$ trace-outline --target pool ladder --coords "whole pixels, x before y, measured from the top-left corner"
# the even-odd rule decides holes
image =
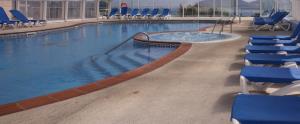
[[[221,24],[221,28],[219,32],[219,34],[222,34],[223,30],[224,32],[224,27],[226,24],[230,24],[230,33],[234,32],[233,31],[233,24],[236,17],[235,15],[234,18],[233,16],[231,20],[229,19],[225,20],[221,19],[217,20],[213,27],[212,31],[210,32],[213,33],[214,33],[215,29],[218,23],[219,24],[220,23]]]

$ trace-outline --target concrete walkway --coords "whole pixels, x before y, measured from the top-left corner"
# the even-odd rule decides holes
[[[230,114],[232,101],[235,94],[240,91],[239,84],[239,74],[240,70],[243,65],[243,49],[247,40],[247,35],[253,33],[248,30],[246,23],[239,25],[235,25],[235,32],[245,36],[235,41],[221,43],[199,44],[193,44],[192,48],[187,53],[168,64],[152,72],[109,88],[89,94],[64,101],[21,112],[0,117],[1,124],[87,124],[230,124]]]

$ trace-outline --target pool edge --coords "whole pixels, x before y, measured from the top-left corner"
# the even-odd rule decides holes
[[[96,91],[115,85],[131,79],[142,75],[150,72],[168,63],[177,58],[185,53],[192,47],[192,43],[177,43],[176,44],[180,44],[178,48],[166,55],[148,64],[146,64],[138,68],[121,74],[117,76],[107,78],[103,80],[101,80],[78,87],[69,89],[62,91],[50,94],[43,96],[36,97],[12,103],[4,104],[5,105],[0,105],[0,116],[2,116],[22,111],[30,109],[49,104],[69,99],[75,97],[90,93]],[[175,44],[175,43],[167,43],[169,44]]]

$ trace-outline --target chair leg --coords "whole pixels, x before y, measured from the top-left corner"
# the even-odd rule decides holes
[[[247,85],[248,81],[244,76],[240,76],[240,85],[243,93],[248,94],[249,94],[248,85],[248,83]]]

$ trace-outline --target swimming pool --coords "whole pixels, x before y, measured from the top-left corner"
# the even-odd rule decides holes
[[[190,30],[197,30],[207,26],[210,24],[188,23],[170,23],[164,24],[156,23],[152,24],[140,23],[129,23],[125,24],[111,23],[106,23],[102,24],[89,24],[69,29],[53,31],[41,33],[28,37],[4,38],[0,38],[0,55],[1,59],[0,64],[0,104],[5,104],[44,95],[88,84],[97,80],[101,80],[109,77],[118,75],[141,66],[157,59],[176,49],[171,47],[148,47],[140,45],[136,45],[132,40],[123,45],[109,54],[104,54],[109,50],[134,34],[138,32],[158,32],[167,31]]]

